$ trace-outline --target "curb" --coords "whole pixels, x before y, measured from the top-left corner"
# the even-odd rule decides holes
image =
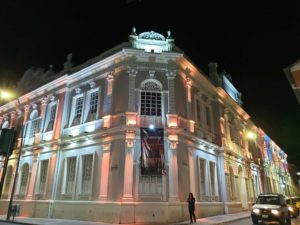
[[[29,223],[16,221],[6,220],[0,219],[0,222],[10,223],[13,224],[18,224],[29,225],[33,225],[35,224]]]
[[[225,223],[238,221],[249,217],[250,219],[250,215],[248,215],[246,216],[240,217],[238,218],[225,220],[221,222],[211,223],[213,225],[224,225]]]

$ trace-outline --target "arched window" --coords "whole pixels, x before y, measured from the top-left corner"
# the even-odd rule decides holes
[[[161,116],[162,112],[162,96],[161,94],[162,86],[158,81],[151,79],[144,81],[141,86],[142,91],[141,92],[141,108],[140,113],[141,115],[152,116]]]
[[[7,169],[6,175],[4,188],[3,193],[3,195],[8,195],[11,184],[13,170],[12,166],[9,166]]]
[[[20,187],[19,194],[21,195],[25,195],[26,193],[27,184],[29,175],[29,166],[27,163],[23,165],[22,168]]]

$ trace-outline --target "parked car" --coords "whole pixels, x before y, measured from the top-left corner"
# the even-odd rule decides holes
[[[289,213],[290,211],[290,216],[294,217],[295,218],[299,216],[299,210],[296,205],[297,204],[296,199],[292,198],[286,198],[286,202],[288,207]]]
[[[293,201],[295,201],[296,205],[296,206],[299,210],[300,212],[300,197],[292,197]]]
[[[278,222],[282,225],[288,224],[289,225],[291,224],[290,214],[285,198],[286,197],[281,194],[277,194],[271,193],[272,194],[265,193],[267,194],[260,194],[257,199],[252,208],[251,215],[253,224],[257,224],[267,222]]]

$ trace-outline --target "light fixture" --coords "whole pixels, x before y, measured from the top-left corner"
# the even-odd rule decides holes
[[[154,130],[155,128],[154,124],[150,124],[149,127],[150,130]]]

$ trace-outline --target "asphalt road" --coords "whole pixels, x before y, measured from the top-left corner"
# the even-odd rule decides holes
[[[226,225],[251,225],[253,224],[251,218],[246,218],[248,219],[238,220],[240,221],[230,222],[226,223]],[[295,225],[300,225],[300,217],[296,218],[292,218],[291,221],[292,223],[290,224]],[[274,222],[273,224],[275,224]]]

